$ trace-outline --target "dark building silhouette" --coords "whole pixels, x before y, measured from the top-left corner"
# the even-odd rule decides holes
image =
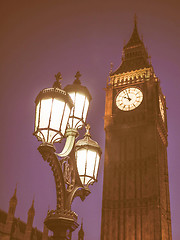
[[[27,224],[19,219],[15,217],[15,213],[17,202],[17,198],[16,193],[17,189],[15,189],[14,194],[10,200],[8,213],[2,210],[0,210],[0,240],[49,240],[52,238],[48,237],[48,230],[46,226],[44,226],[44,228],[43,233],[35,228],[33,228],[33,222],[35,214],[34,203],[34,199],[31,206],[28,212],[28,215]]]
[[[104,126],[106,135],[105,151],[103,197],[102,206],[101,240],[172,240],[169,192],[168,167],[167,162],[167,127],[166,100],[161,90],[160,81],[155,74],[146,49],[143,42],[140,38],[138,33],[136,20],[135,19],[134,29],[130,39],[123,49],[122,61],[119,68],[115,71],[110,73],[106,88],[106,96]]]

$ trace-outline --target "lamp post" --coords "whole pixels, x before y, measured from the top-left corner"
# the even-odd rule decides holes
[[[36,106],[35,121],[35,127],[34,134],[41,143],[38,149],[44,160],[48,162],[53,172],[56,186],[56,193],[57,201],[56,210],[49,211],[45,221],[45,223],[50,230],[53,231],[53,240],[67,240],[71,239],[71,233],[78,227],[77,218],[77,214],[71,210],[71,205],[74,198],[78,196],[83,200],[90,194],[89,185],[97,181],[97,177],[99,162],[101,155],[101,150],[97,142],[92,140],[89,132],[90,128],[89,124],[86,124],[86,120],[89,104],[91,100],[91,96],[87,88],[81,85],[81,83],[79,79],[81,75],[78,71],[75,76],[75,80],[72,85],[66,86],[64,90],[61,87],[61,73],[55,74],[56,80],[52,88],[43,89],[36,98],[35,102]],[[62,138],[66,138],[66,142],[64,148],[61,153],[56,153],[54,145],[55,142],[61,142]],[[86,133],[84,138],[75,143],[75,141],[78,135],[78,130],[86,126]]]

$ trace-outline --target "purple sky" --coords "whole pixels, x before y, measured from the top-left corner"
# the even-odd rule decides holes
[[[97,140],[104,150],[104,138],[103,121],[105,98],[104,90],[110,67],[110,62],[114,62],[114,70],[118,67],[121,61],[121,55],[124,41],[128,41],[132,32],[134,13],[138,18],[138,28],[140,36],[143,35],[144,42],[152,61],[156,75],[160,78],[163,92],[166,96],[168,109],[168,138],[169,142],[168,151],[171,209],[173,240],[179,240],[180,236],[179,224],[180,220],[180,194],[179,190],[180,176],[179,172],[180,168],[180,113],[179,109],[180,97],[180,61],[179,57],[180,47],[180,24],[179,5],[173,1],[141,0],[137,1],[129,0],[123,1],[71,0],[33,0],[29,1],[13,0],[0,0],[0,27],[1,31],[0,44],[0,58],[1,87],[0,104],[1,116],[0,121],[1,127],[0,150],[1,154],[0,165],[0,208],[7,211],[10,198],[17,182],[18,186],[17,194],[18,202],[15,216],[27,222],[27,212],[35,195],[35,213],[34,226],[41,230],[48,208],[55,209],[56,201],[55,185],[52,173],[48,164],[43,161],[37,149],[39,143],[33,135],[34,119],[34,100],[41,89],[51,87],[54,81],[54,75],[61,71],[63,78],[63,87],[73,82],[75,73],[79,70],[82,75],[81,80],[82,84],[87,86],[93,98],[89,111],[88,120],[91,126],[92,139]],[[79,224],[84,219],[85,240],[100,240],[100,234],[103,167],[103,157],[102,155],[98,182],[91,187],[92,193],[83,203],[78,199],[73,202],[73,209],[79,216]],[[77,240],[77,231],[73,236],[73,240]]]

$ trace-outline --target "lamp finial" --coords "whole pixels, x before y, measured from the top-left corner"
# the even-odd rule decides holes
[[[61,90],[61,82],[60,81],[62,80],[62,76],[60,72],[58,72],[55,76],[56,80],[53,85],[54,88],[60,88]]]
[[[75,76],[76,79],[74,81],[75,84],[81,84],[80,79],[79,79],[81,76],[80,72],[78,70]]]
[[[86,130],[85,136],[90,136],[88,137],[92,136],[90,134],[90,125],[88,124],[85,126]]]

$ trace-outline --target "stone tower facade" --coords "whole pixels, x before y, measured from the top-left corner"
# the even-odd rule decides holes
[[[170,211],[169,188],[167,157],[167,127],[166,100],[161,90],[160,81],[156,75],[150,62],[148,54],[143,42],[140,38],[138,33],[136,19],[133,32],[128,42],[123,49],[122,61],[119,68],[115,71],[110,73],[109,80],[106,87],[106,96],[104,126],[106,135],[105,150],[104,175],[102,211],[101,240],[172,240]]]

